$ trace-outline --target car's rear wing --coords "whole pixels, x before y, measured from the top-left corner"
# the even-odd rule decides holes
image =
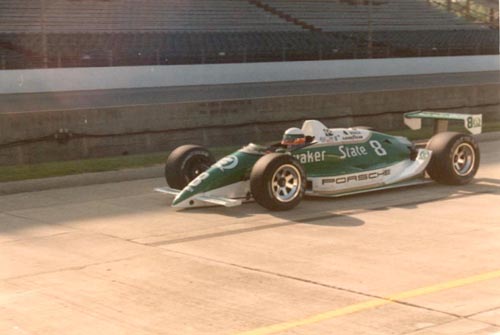
[[[404,123],[410,128],[414,130],[420,129],[422,125],[421,119],[435,119],[434,128],[434,133],[444,132],[448,130],[448,120],[463,120],[465,128],[472,134],[480,134],[482,131],[482,114],[468,114],[448,113],[425,111],[415,111],[415,112],[404,113]]]

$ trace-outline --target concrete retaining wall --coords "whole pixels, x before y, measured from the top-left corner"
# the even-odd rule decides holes
[[[378,59],[284,62],[260,63],[182,65],[152,66],[48,69],[22,70],[2,70],[0,77],[0,93],[17,93],[95,90],[126,88],[229,84],[240,83],[287,81],[325,79],[427,74],[487,71],[497,71],[500,67],[500,56],[490,56],[464,56]]]
[[[181,144],[196,143],[207,145],[239,145],[250,141],[259,142],[279,139],[283,130],[291,126],[300,126],[304,119],[320,119],[330,127],[343,126],[368,125],[382,130],[403,128],[402,113],[420,109],[440,110],[454,112],[483,113],[485,121],[500,120],[500,85],[495,84],[390,91],[297,96],[189,103],[182,103],[80,110],[27,113],[0,114],[0,143],[39,138],[53,134],[60,129],[68,129],[72,135],[67,142],[59,143],[52,138],[37,142],[0,148],[0,165],[33,163],[37,162],[142,153],[169,150]]]

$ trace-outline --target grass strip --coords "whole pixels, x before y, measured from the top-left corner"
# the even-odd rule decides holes
[[[28,165],[0,166],[0,182],[27,180],[78,174],[120,170],[124,169],[148,167],[164,163],[170,152],[163,152],[159,153],[155,153],[102,158],[87,159],[68,161],[51,162]],[[407,129],[384,132],[393,135],[406,137],[411,140],[415,140],[429,138],[432,136],[432,127],[426,127],[416,131]],[[221,147],[209,148],[217,159],[222,157],[238,149],[241,146],[230,146],[226,147]],[[492,122],[483,125],[483,132],[496,131],[500,131],[500,122]],[[456,125],[452,125],[449,130],[463,132],[463,126]]]
[[[86,159],[67,161],[51,162],[28,165],[0,166],[0,182],[17,181],[23,180],[44,178],[96,172],[113,171],[125,169],[149,167],[164,163],[169,154],[169,152],[121,156],[114,157]],[[214,148],[210,149],[216,158],[220,158],[231,152],[236,150],[240,147],[230,146],[232,147]]]

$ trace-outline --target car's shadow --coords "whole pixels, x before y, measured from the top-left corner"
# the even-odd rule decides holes
[[[332,227],[360,227],[366,222],[354,216],[365,212],[378,211],[385,211],[393,208],[414,209],[426,203],[471,197],[486,194],[500,195],[500,179],[486,178],[478,178],[469,184],[458,186],[451,186],[432,183],[401,188],[378,191],[335,198],[305,197],[299,206],[289,211],[279,212],[270,211],[260,206],[253,201],[245,203],[241,206],[229,208],[221,207],[207,207],[184,210],[193,215],[217,214],[237,219],[252,218],[259,220],[259,216],[265,218],[270,216],[275,219],[276,223],[271,223],[270,226],[292,224],[302,224]]]

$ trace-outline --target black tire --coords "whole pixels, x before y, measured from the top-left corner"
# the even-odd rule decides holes
[[[272,153],[264,156],[257,161],[253,167],[250,176],[250,186],[252,194],[257,203],[270,210],[277,211],[289,210],[297,206],[303,198],[305,189],[306,181],[304,169],[298,161],[290,155],[279,153]],[[289,180],[284,179],[289,177]]]
[[[184,145],[175,149],[168,157],[165,166],[165,177],[168,185],[175,189],[182,189],[200,174],[209,168],[213,164],[215,163],[215,159],[211,153],[204,147],[196,145]]]
[[[478,169],[480,161],[480,152],[477,144],[473,137],[469,135],[451,132],[444,132],[434,135],[427,144],[426,148],[432,151],[431,160],[426,170],[431,178],[439,183],[451,185],[461,185],[469,183],[474,177]]]

